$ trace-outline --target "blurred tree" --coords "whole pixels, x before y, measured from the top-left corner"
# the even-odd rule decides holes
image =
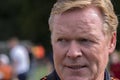
[[[0,0],[0,40],[3,40],[8,39],[6,38],[13,34],[19,35],[17,34],[19,34],[18,30],[19,28],[16,23],[17,15],[19,12],[19,8],[18,10],[19,6],[18,8],[19,2],[16,2],[12,3],[8,0]]]
[[[45,47],[49,49],[50,48],[49,44],[50,46],[50,39],[49,32],[50,34],[48,27],[48,19],[50,11],[50,10],[52,6],[55,1],[53,0],[48,0],[50,1],[46,0],[0,0],[0,40],[5,40],[12,36],[17,36],[21,39],[27,39],[31,40],[37,44],[39,43],[44,45]]]
[[[50,1],[46,0],[25,0],[25,1],[23,0],[22,4],[21,13],[19,16],[18,21],[21,26],[20,29],[21,27],[21,31],[19,32],[23,32],[21,34],[21,36],[24,40],[25,38],[30,39],[34,42],[38,44],[38,43],[43,44],[48,50],[50,47],[50,38],[49,34],[50,36],[49,32],[50,34],[48,27],[48,19],[50,12],[50,10],[54,2],[53,0],[48,0]]]

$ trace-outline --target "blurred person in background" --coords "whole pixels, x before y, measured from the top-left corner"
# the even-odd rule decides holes
[[[5,64],[10,64],[10,60],[8,56],[9,55],[4,54],[6,53],[1,53],[0,56],[1,61]]]
[[[114,11],[113,6],[110,0],[57,0],[52,9],[52,11],[49,20],[49,26],[51,33],[51,40],[53,51],[53,55],[55,70],[49,75],[42,78],[41,80],[120,80],[115,78],[111,77],[107,69],[106,70],[109,59],[109,55],[112,54],[115,48],[116,44],[116,36],[118,23],[117,16],[116,16]]]
[[[12,61],[12,65],[14,70],[14,75],[18,77],[19,80],[26,80],[27,78],[27,73],[29,70],[30,65],[29,58],[29,54],[26,48],[22,45],[20,43],[17,37],[13,37],[8,40],[8,45],[10,49],[10,56]]]
[[[37,60],[41,59],[41,60],[45,58],[45,48],[41,45],[37,45],[32,47],[32,52],[34,56]]]
[[[120,79],[120,56],[118,52],[116,50],[112,55],[111,53],[110,60],[111,58],[110,65],[110,69],[111,75]]]
[[[12,67],[9,63],[9,59],[7,55],[3,54],[0,54],[0,80],[13,80],[13,71]]]

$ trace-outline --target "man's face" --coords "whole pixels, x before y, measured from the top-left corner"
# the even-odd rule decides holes
[[[78,9],[70,10],[60,15],[56,15],[54,19],[53,31],[52,34],[51,39],[52,37],[53,54],[55,67],[56,71],[58,74],[61,80],[102,80],[104,76],[104,71],[108,61],[109,49],[109,42],[106,36],[104,35],[103,30],[103,19],[101,14],[98,8],[92,7],[88,7],[90,8]]]

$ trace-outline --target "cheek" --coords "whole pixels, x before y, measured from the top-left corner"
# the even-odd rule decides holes
[[[94,61],[96,60],[97,61],[98,60],[98,61],[102,59],[105,59],[105,57],[107,57],[108,56],[108,50],[106,45],[98,44],[98,45],[94,45],[87,48],[83,48],[83,51],[85,51],[86,54],[85,54],[88,59],[93,59]],[[94,60],[94,59],[96,59]]]
[[[104,48],[103,48],[100,46],[94,46],[87,48],[83,48],[82,50],[84,54],[84,55],[89,62],[98,63],[102,60],[103,60],[103,59],[105,56],[104,52],[105,53],[106,53]]]
[[[65,57],[65,53],[64,49],[59,46],[56,44],[54,45],[53,46],[53,51],[54,65],[56,70],[59,75],[61,75],[61,74],[63,71],[63,62]]]
[[[98,72],[102,72],[100,71],[104,70],[105,66],[106,67],[108,60],[108,53],[106,48],[100,46],[96,46],[85,50],[86,52],[85,53],[87,54],[85,54],[87,61],[88,59],[89,65],[90,65],[92,70],[94,70]]]
[[[53,55],[55,63],[61,63],[63,59],[65,56],[65,49],[61,47],[57,44],[54,44],[53,47]]]

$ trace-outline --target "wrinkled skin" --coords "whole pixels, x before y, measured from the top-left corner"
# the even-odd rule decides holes
[[[114,50],[116,41],[116,34],[115,34],[110,38],[106,37],[108,36],[103,33],[103,23],[104,23],[102,15],[98,8],[92,6],[82,9],[80,9],[78,8],[67,11],[62,14],[55,15],[53,29],[51,37],[52,41],[53,50],[53,54],[56,72],[57,72],[61,80],[104,80],[104,71],[108,62],[109,56],[110,53]]]

